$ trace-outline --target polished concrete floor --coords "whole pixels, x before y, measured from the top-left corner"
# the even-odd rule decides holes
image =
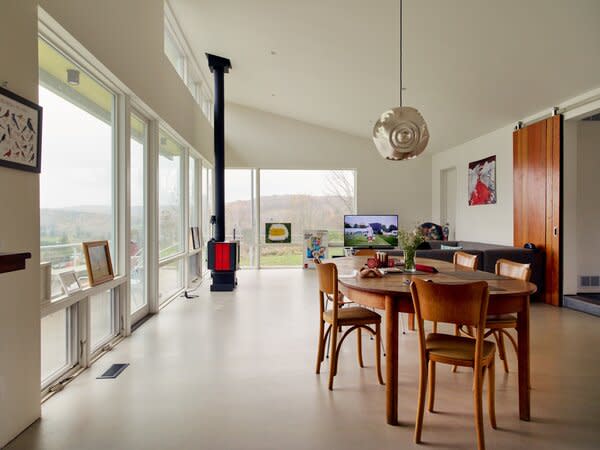
[[[437,413],[424,415],[424,445],[418,446],[412,442],[418,378],[416,333],[400,335],[399,394],[399,426],[393,427],[385,424],[385,388],[377,384],[373,361],[372,341],[364,338],[366,369],[357,368],[354,339],[345,342],[334,392],[327,391],[327,366],[319,376],[314,373],[318,311],[314,271],[283,270],[241,271],[237,292],[211,294],[205,285],[198,290],[200,298],[175,300],[59,393],[43,404],[42,418],[11,443],[7,449],[279,449],[382,449],[430,448],[475,449],[475,434],[472,413],[471,374],[464,369],[452,374],[449,367],[439,366],[437,384]],[[509,351],[511,371],[507,376],[497,364],[497,430],[492,430],[485,414],[485,436],[488,449],[596,449],[600,447],[600,319],[579,312],[538,305],[532,307],[532,421],[519,421],[515,356]],[[95,380],[111,363],[126,362],[132,364],[115,380]]]

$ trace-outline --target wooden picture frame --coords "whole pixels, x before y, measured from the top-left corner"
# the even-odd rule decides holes
[[[79,291],[81,288],[79,281],[74,271],[72,269],[71,271],[63,272],[58,274],[61,285],[65,294],[68,295],[75,292]]]
[[[0,166],[37,173],[41,173],[42,115],[42,107],[0,86]]]
[[[110,255],[109,242],[105,240],[103,241],[94,241],[82,243],[84,255],[86,260],[86,264],[89,280],[89,285],[94,286],[114,279],[114,273]]]
[[[193,250],[199,249],[201,246],[200,242],[200,238],[199,227],[191,227],[190,230],[191,242],[191,246]]]

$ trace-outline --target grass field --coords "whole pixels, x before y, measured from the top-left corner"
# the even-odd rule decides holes
[[[345,234],[345,246],[390,246],[397,246],[397,238],[394,236],[390,236],[374,235],[373,240],[369,242],[364,235],[355,235],[350,236]]]

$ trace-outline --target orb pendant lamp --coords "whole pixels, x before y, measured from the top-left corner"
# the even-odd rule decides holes
[[[425,150],[429,140],[429,132],[425,121],[417,108],[402,106],[402,0],[400,1],[400,106],[384,112],[374,125],[372,136],[375,145],[381,156],[389,160],[403,160],[415,158]]]

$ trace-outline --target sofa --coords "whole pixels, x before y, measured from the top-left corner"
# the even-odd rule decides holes
[[[495,270],[495,265],[497,260],[502,258],[521,263],[530,263],[532,270],[531,280],[538,288],[537,292],[533,297],[534,300],[541,298],[540,293],[544,290],[545,267],[545,254],[537,249],[531,249],[500,245],[467,241],[426,241],[416,250],[416,256],[452,262],[454,253],[459,250],[471,254],[478,255],[478,269],[493,273]],[[388,250],[389,256],[400,256],[403,254],[401,249]],[[442,246],[449,247],[457,247],[453,249],[442,249]]]

